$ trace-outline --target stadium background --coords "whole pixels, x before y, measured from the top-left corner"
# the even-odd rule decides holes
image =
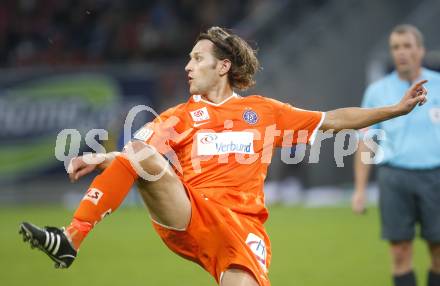
[[[66,0],[0,0],[0,224],[0,280],[2,285],[57,285],[62,281],[69,285],[85,283],[96,285],[213,285],[213,281],[197,267],[177,258],[164,247],[148,225],[148,219],[135,193],[131,194],[124,208],[99,226],[81,251],[79,260],[70,271],[54,271],[42,255],[29,252],[16,234],[18,223],[25,218],[40,224],[65,224],[90,181],[91,176],[74,185],[67,182],[63,163],[56,159],[54,152],[57,135],[64,128],[78,129],[82,137],[81,152],[88,151],[84,139],[88,131],[94,128],[109,130],[109,139],[102,142],[108,152],[122,147],[122,126],[128,110],[138,104],[149,105],[159,112],[187,98],[184,66],[195,37],[204,28],[214,25],[230,27],[257,47],[263,70],[257,77],[256,87],[241,94],[260,93],[307,109],[328,110],[345,106],[359,106],[365,86],[391,69],[386,39],[391,28],[398,23],[411,23],[417,25],[425,35],[427,54],[426,65],[440,70],[440,39],[438,35],[440,2],[435,0],[369,0],[319,0],[299,1],[277,0],[172,1]],[[369,194],[372,207],[365,217],[356,217],[350,213],[348,202],[352,189],[352,156],[344,157],[344,168],[336,167],[333,140],[327,138],[323,143],[318,163],[307,163],[308,157],[301,164],[287,165],[281,162],[279,154],[274,156],[266,188],[272,216],[267,226],[273,242],[274,254],[271,276],[274,285],[387,285],[389,269],[385,243],[379,241],[377,211],[374,207],[377,192],[373,180]],[[418,243],[416,266],[421,280],[425,275],[427,251]],[[134,129],[150,119],[149,114],[139,114]]]

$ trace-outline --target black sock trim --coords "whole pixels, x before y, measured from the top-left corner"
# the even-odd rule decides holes
[[[436,273],[431,270],[428,273],[428,286],[440,286],[440,273]]]
[[[411,271],[404,274],[398,275],[393,275],[393,279],[394,283],[395,286],[416,286],[416,279],[415,275],[413,271]]]

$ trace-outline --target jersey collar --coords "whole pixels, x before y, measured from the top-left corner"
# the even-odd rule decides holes
[[[209,105],[216,106],[220,106],[224,104],[230,100],[234,98],[238,98],[240,97],[237,93],[233,92],[232,95],[222,101],[223,102],[218,103],[214,103],[207,100],[203,99],[201,95],[194,95],[192,96],[192,100],[195,102],[201,102],[205,103]]]

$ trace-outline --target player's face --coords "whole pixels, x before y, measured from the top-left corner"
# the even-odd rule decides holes
[[[193,48],[190,54],[190,59],[188,63],[185,68],[186,73],[187,71],[190,93],[191,95],[196,94],[202,95],[206,94],[211,90],[218,84],[220,80],[220,76],[219,72],[218,65],[219,60],[215,58],[212,53],[214,45],[211,41],[207,40],[199,40]]]
[[[421,66],[422,61],[424,54],[424,47],[417,43],[416,37],[411,33],[393,33],[391,34],[389,42],[391,54],[397,71],[398,73],[403,74],[413,73],[417,71]]]

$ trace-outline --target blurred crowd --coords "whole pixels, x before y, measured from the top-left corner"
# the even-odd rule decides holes
[[[41,65],[66,65],[99,64],[107,62],[126,62],[147,61],[153,58],[163,60],[170,59],[187,54],[195,38],[200,31],[212,25],[231,27],[246,16],[258,0],[224,0],[220,1],[212,0],[199,1],[195,0],[1,0],[0,5],[0,67],[17,67]]]

